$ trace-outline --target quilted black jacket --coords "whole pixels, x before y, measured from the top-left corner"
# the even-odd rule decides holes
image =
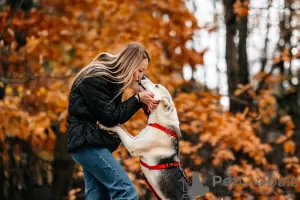
[[[112,83],[106,80],[102,77],[90,77],[85,79],[76,86],[72,86],[69,96],[68,115],[68,128],[67,135],[68,133],[67,148],[68,152],[69,152],[85,143],[96,146],[106,147],[112,152],[117,149],[121,141],[117,134],[110,135],[107,131],[100,129],[96,126],[96,121],[98,121],[102,124],[108,127],[124,123],[128,120],[142,107],[143,103],[140,103],[134,95],[122,103],[122,93],[111,103],[109,103],[117,93],[121,87],[121,85]]]

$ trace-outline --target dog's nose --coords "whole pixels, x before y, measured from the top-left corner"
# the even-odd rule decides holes
[[[147,78],[144,76],[143,75],[142,80],[145,80]]]

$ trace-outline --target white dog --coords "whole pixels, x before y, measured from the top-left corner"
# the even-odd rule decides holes
[[[166,88],[159,84],[153,84],[150,80],[144,77],[139,84],[146,90],[154,93],[155,99],[160,99],[161,101],[155,110],[148,114],[148,125],[135,137],[130,134],[120,125],[112,127],[106,127],[100,124],[100,128],[117,133],[119,136],[122,142],[132,156],[140,156],[140,162],[142,171],[144,174],[146,182],[153,193],[158,199],[167,200],[173,200],[194,199],[188,195],[188,186],[185,174],[180,165],[179,142],[178,138],[180,138],[181,134],[179,126],[179,121],[176,109],[172,100],[171,96]]]

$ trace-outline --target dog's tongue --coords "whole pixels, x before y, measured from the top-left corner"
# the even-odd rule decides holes
[[[151,112],[146,104],[143,104],[142,108],[145,114],[145,115],[149,116]]]

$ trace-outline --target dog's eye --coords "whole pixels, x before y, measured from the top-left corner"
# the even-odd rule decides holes
[[[157,88],[160,86],[156,85],[154,86]]]

